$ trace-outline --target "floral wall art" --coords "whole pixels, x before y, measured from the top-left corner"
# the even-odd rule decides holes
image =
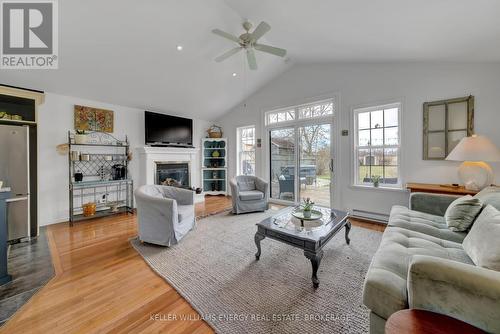
[[[75,130],[91,131],[95,131],[111,133],[113,132],[114,114],[112,110],[101,109],[84,106],[76,105],[74,107],[74,124]]]

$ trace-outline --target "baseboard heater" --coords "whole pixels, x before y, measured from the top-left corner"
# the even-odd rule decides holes
[[[367,220],[383,223],[387,223],[390,215],[368,211],[357,209],[351,209],[350,212],[350,216],[354,218],[366,219]]]

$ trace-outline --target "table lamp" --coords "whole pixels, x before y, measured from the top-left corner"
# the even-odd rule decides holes
[[[469,137],[464,137],[451,152],[446,158],[446,160],[457,161],[462,161],[458,171],[459,177],[466,189],[477,191],[482,189],[490,185],[494,182],[494,175],[492,169],[485,161],[491,162],[500,161],[500,152],[496,146],[487,137],[476,135]]]

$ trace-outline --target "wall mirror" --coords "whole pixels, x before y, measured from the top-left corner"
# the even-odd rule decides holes
[[[473,134],[474,112],[474,96],[458,98],[424,103],[423,108],[423,160],[444,160],[462,138]]]

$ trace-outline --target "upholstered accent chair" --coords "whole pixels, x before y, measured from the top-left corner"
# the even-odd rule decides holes
[[[176,244],[191,230],[195,227],[194,191],[174,187],[157,185],[144,185],[135,190],[135,196],[137,208],[139,239],[144,242],[165,246],[171,246]]]
[[[259,177],[251,176],[241,175],[235,177],[230,181],[233,209],[233,213],[237,214],[250,212],[263,211],[267,210],[269,208],[268,201],[268,183]]]

